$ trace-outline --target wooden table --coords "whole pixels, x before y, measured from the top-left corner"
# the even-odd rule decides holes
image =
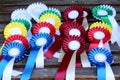
[[[88,7],[92,9],[95,6],[102,4],[109,4],[114,7],[117,11],[117,14],[115,18],[116,18],[119,24],[120,24],[120,0],[23,0],[0,0],[0,47],[4,41],[5,40],[3,36],[3,32],[5,25],[9,23],[10,21],[10,16],[12,11],[18,8],[25,8],[30,4],[34,2],[42,2],[46,4],[48,5],[46,6],[58,8],[62,13],[68,6],[75,5],[83,6]],[[56,58],[52,58],[54,59],[47,59],[45,64],[45,68],[43,69],[34,69],[33,73],[31,77],[31,80],[53,80],[57,71],[58,67],[59,69],[60,62],[59,64]],[[115,75],[116,80],[120,80],[120,48],[115,44],[110,44],[110,47],[112,51],[114,58],[115,62],[112,64],[112,68]],[[76,80],[96,80],[96,69],[94,68],[81,68],[76,70]],[[27,58],[22,61],[20,62],[15,64],[14,67],[16,69],[22,71],[24,69],[25,63]],[[89,25],[90,24],[96,21],[95,19],[90,19],[89,21]],[[12,80],[19,80],[20,76],[16,76],[18,77],[13,77]],[[32,21],[34,26],[35,22],[33,21]]]

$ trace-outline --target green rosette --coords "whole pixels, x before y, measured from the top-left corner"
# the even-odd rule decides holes
[[[40,14],[39,18],[43,15],[49,13],[54,14],[58,16],[60,18],[59,12],[58,14],[55,10],[49,9],[44,11]]]
[[[111,23],[108,17],[109,16],[113,16],[114,14],[113,10],[110,8],[106,6],[104,6],[100,5],[102,6],[97,6],[92,9],[93,18],[94,17],[97,19],[101,20],[106,23],[107,23],[112,27]]]
[[[25,19],[17,19],[10,21],[13,22],[19,22],[25,25],[25,26],[27,30],[28,31],[32,25],[31,26],[31,22]]]

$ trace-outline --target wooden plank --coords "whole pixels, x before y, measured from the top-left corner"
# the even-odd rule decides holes
[[[54,80],[55,76],[57,72],[58,68],[45,68],[43,69],[34,69],[34,71],[33,72],[30,80]],[[79,68],[77,69],[76,70],[76,75],[74,76],[76,76],[75,80],[96,80],[97,76],[96,75],[96,69],[94,68]],[[119,77],[120,73],[120,66],[112,66],[113,71],[116,78],[116,80],[120,80],[120,75]],[[13,77],[13,79],[11,80],[19,80],[21,76],[16,76],[18,77]],[[23,71],[23,68],[16,68],[15,70]]]
[[[56,6],[57,5],[61,6],[68,5],[80,5],[78,4],[83,5],[90,5],[88,6],[93,5],[106,4],[108,4],[116,6],[120,5],[120,1],[118,0],[93,0],[95,1],[91,0],[87,1],[89,0],[27,0],[23,1],[19,0],[15,1],[17,0],[4,0],[0,1],[1,6],[2,5],[13,6],[17,5],[18,6],[24,5],[22,6],[28,5],[34,2],[42,2],[47,4],[48,5],[52,5]]]

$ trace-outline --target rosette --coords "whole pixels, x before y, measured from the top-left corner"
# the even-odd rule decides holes
[[[21,23],[17,22],[13,22],[9,23],[5,28],[4,31],[4,37],[7,38],[12,35],[18,34],[26,37],[27,33],[26,27]]]
[[[91,63],[93,65],[97,67],[97,71],[98,79],[96,80],[115,80],[114,77],[112,70],[110,66],[111,63],[112,65],[113,58],[112,53],[107,50],[108,49],[102,48],[95,48],[91,50],[88,55],[89,60]],[[108,75],[109,73],[109,77]]]
[[[44,66],[44,57],[43,50],[47,49],[52,43],[53,39],[52,38],[49,34],[45,33],[44,34],[42,33],[38,34],[37,34],[32,37],[30,41],[31,49],[30,54],[27,61],[24,71],[23,70],[23,75],[21,76],[21,80],[29,80],[30,77],[33,69],[34,67],[35,61],[36,63],[36,67],[39,68],[43,68]]]
[[[32,32],[34,36],[34,34],[43,33],[47,33],[51,35],[53,38],[55,35],[55,29],[53,25],[49,23],[45,22],[42,22],[37,24],[33,27]]]
[[[82,19],[83,15],[83,9],[81,7],[77,6],[72,6],[68,7],[68,8],[64,10],[63,17],[65,20],[66,21],[75,21],[81,24],[82,24],[83,17]]]
[[[76,51],[76,56],[81,54],[85,49],[86,48],[86,44],[83,38],[75,36],[70,36],[66,38],[65,38],[62,45],[63,49],[65,52],[66,53],[61,63],[55,78],[55,80],[64,80],[65,75],[70,61],[72,56],[75,51]]]
[[[25,57],[26,51],[26,47],[25,49],[24,45],[21,44],[16,42],[11,42],[13,43],[9,43],[4,46],[2,50],[2,54],[3,58],[0,63],[1,68],[0,69],[0,80],[3,74],[3,80],[6,80],[4,78],[8,79],[7,78],[9,79],[9,77],[12,78],[10,77],[12,73],[13,67],[14,62],[17,62],[21,60]],[[9,70],[9,76],[8,74],[5,78],[5,76],[8,72]],[[3,73],[4,71],[4,75]]]
[[[39,22],[48,22],[55,26],[55,29],[58,30],[61,24],[61,20],[59,16],[55,14],[51,13],[45,13],[45,14],[40,16],[39,18]]]

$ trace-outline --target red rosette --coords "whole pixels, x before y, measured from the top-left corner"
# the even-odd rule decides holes
[[[75,51],[77,50],[77,55],[76,56],[81,54],[84,50],[85,50],[86,46],[85,40],[81,37],[75,36],[68,36],[70,37],[66,37],[64,40],[62,45],[63,49],[66,53],[64,56],[59,68],[55,78],[55,80],[64,80],[64,78],[66,74],[67,69],[72,56],[74,52]],[[76,41],[80,43],[80,47],[78,49],[74,50],[71,50],[68,46],[70,45],[68,44],[72,42],[70,41]],[[75,45],[74,44],[74,46],[75,46]],[[79,56],[79,57],[80,57],[81,56]]]
[[[81,37],[85,39],[86,35],[86,32],[82,25],[79,24],[75,22],[68,22],[70,23],[66,23],[64,30],[65,37],[66,36],[75,36],[73,35]]]
[[[55,35],[55,27],[51,24],[46,22],[42,22],[37,24],[33,27],[32,32],[33,36],[34,35],[39,33],[40,29],[45,28],[43,30],[46,28],[48,30],[49,28],[50,32],[50,34],[53,38]],[[44,32],[45,31],[43,31],[43,32]]]
[[[88,19],[92,18],[92,14],[91,9],[86,7],[82,7],[83,11],[84,13],[84,11],[87,12],[87,17],[86,15],[87,19]]]
[[[70,36],[66,37],[63,41],[62,46],[63,50],[67,53],[73,53],[75,50],[68,49],[70,48],[68,46],[71,41],[78,41],[80,43],[80,47],[77,51],[77,54],[81,54],[86,48],[86,44],[85,40],[81,37],[75,36]]]
[[[95,32],[100,32],[104,33],[104,38],[102,39],[103,41],[103,43],[105,43],[110,40],[111,34],[110,36],[110,32],[106,29],[101,27],[96,26],[98,27],[95,27],[91,29],[89,29],[88,34],[88,38],[91,43],[99,43],[100,41],[100,39],[96,39],[94,36]]]
[[[13,35],[11,36],[6,39],[4,44],[7,44],[14,41],[18,41],[19,43],[19,41],[23,43],[22,44],[26,47],[27,51],[29,48],[29,42],[28,41],[24,36],[20,35]]]
[[[72,21],[77,20],[75,21],[81,24],[82,23],[83,15],[83,11],[81,7],[77,6],[72,6],[68,7],[68,8],[64,10],[63,17],[65,21]],[[69,17],[69,13],[72,11],[77,11],[78,12],[78,16],[74,19],[70,19]]]

